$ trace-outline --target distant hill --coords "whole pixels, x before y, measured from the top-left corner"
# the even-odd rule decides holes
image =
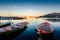
[[[0,20],[15,20],[20,19],[24,19],[26,18],[18,17],[8,17],[0,16]]]
[[[43,16],[39,16],[40,19],[40,17],[43,18],[60,18],[60,13],[51,13]]]

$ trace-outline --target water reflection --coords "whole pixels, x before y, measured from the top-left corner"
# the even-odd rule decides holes
[[[16,40],[37,40],[37,34],[35,30],[36,26],[42,23],[42,22],[46,22],[46,21],[52,24],[54,30],[53,35],[53,40],[58,40],[56,39],[60,40],[60,19],[46,19],[40,18],[34,19],[36,18],[32,18],[30,19],[17,20],[3,20],[6,21],[10,21],[14,23],[14,24],[27,21],[29,24],[28,23],[28,28],[23,32],[20,34],[18,34],[20,35],[13,39]],[[1,21],[2,21],[2,20],[1,19]]]
[[[42,35],[37,35],[37,40],[53,40],[53,34],[48,34],[50,35],[44,34]]]
[[[49,18],[44,20],[55,22],[60,22],[60,19],[54,19],[56,18],[50,19]]]

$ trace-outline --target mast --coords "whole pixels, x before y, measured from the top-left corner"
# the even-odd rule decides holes
[[[9,7],[8,14],[8,22],[11,22],[10,17],[10,9]]]

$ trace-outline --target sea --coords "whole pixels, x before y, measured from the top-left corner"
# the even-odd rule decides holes
[[[12,24],[15,24],[23,22],[28,22],[30,24],[28,24],[26,29],[16,37],[12,39],[15,40],[37,40],[38,36],[37,38],[37,32],[35,30],[38,25],[44,22],[49,22],[51,24],[54,31],[53,32],[53,39],[51,40],[60,40],[60,19],[54,19],[56,18],[53,19],[49,18],[51,19],[47,18],[48,19],[44,18],[28,18],[30,19],[26,19],[14,20],[0,20],[1,22],[4,21],[10,21],[14,23]]]

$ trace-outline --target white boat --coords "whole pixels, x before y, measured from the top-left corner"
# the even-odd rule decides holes
[[[40,36],[42,40],[52,40],[53,32],[53,27],[50,23],[46,22],[43,23],[37,26],[36,30],[38,35],[39,35],[39,38]]]
[[[3,40],[12,40],[14,36],[15,37],[17,35],[19,35],[21,31],[25,29],[26,28],[28,23],[26,22],[21,22],[23,23],[14,24],[6,27],[0,28],[0,38]],[[8,37],[8,38],[7,39],[7,37]]]

